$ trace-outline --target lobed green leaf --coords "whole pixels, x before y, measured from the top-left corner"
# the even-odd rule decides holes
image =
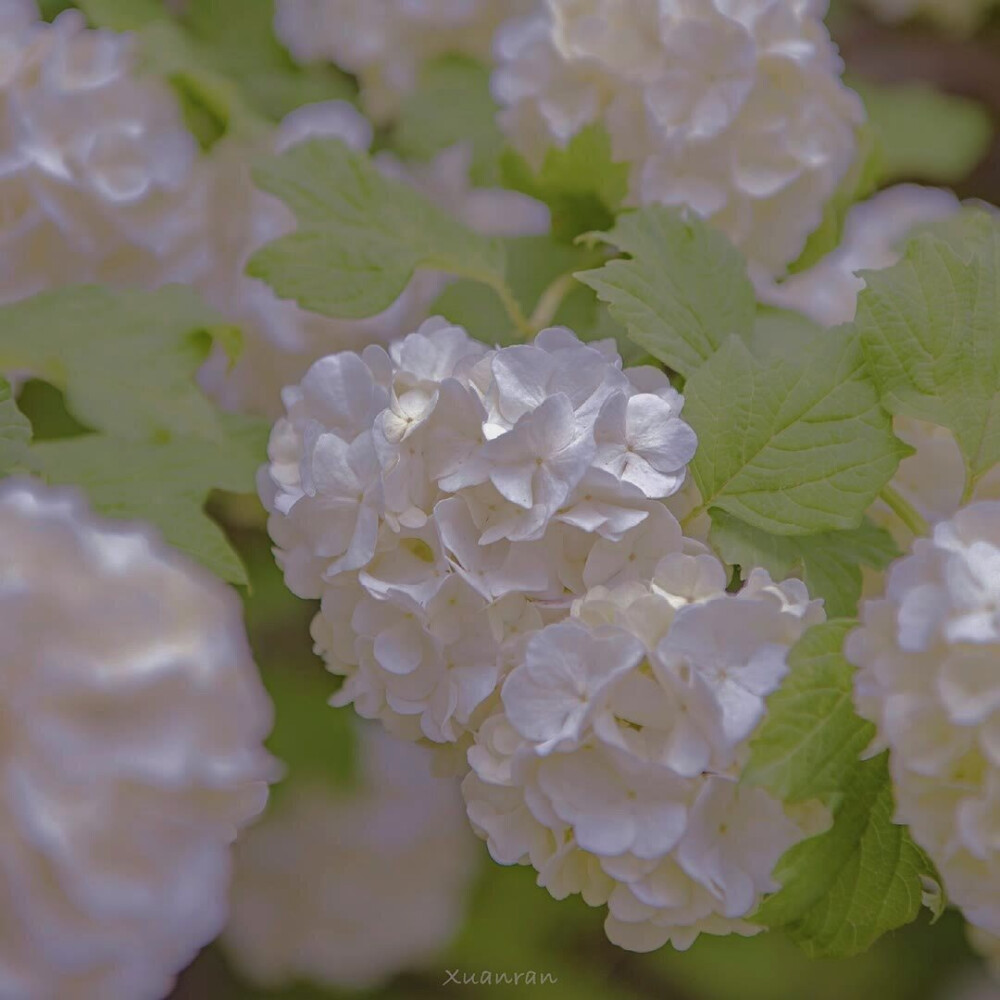
[[[690,468],[706,509],[719,508],[754,527],[776,535],[805,535],[856,528],[909,449],[892,435],[891,423],[868,376],[858,340],[842,329],[817,338],[790,358],[771,357],[759,362],[741,340],[734,336],[691,376],[685,385],[685,416],[698,435],[700,445]]]
[[[755,326],[756,301],[743,258],[727,239],[697,218],[659,205],[621,215],[613,230],[599,237],[631,258],[611,261],[601,268],[577,274],[580,281],[594,289],[601,300],[607,302],[612,316],[626,328],[630,338],[651,355],[681,374],[689,377],[723,345],[731,334],[749,338]]]
[[[351,150],[339,140],[313,140],[295,146],[280,156],[265,159],[253,170],[257,186],[282,199],[296,214],[299,230],[262,248],[251,258],[247,273],[268,282],[279,296],[296,300],[305,309],[336,317],[359,318],[382,312],[399,297],[417,268],[436,269],[496,286],[503,283],[506,260],[502,242],[472,232],[413,189],[381,175],[367,157]]]

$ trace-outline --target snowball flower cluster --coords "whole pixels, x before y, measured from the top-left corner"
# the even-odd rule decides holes
[[[538,0],[277,0],[275,28],[279,37],[299,61],[330,60],[359,78],[364,109],[378,121],[384,121],[396,111],[401,99],[415,87],[423,62],[446,54],[462,54],[481,59],[488,58],[495,30],[504,19],[532,10]]]
[[[507,24],[498,35],[493,90],[503,109],[499,121],[511,140],[535,164],[552,145],[564,145],[585,126],[601,122],[609,133],[615,159],[631,164],[631,203],[687,206],[722,229],[747,255],[758,274],[778,274],[803,251],[807,237],[820,223],[824,206],[852,164],[857,151],[855,130],[863,119],[862,102],[840,82],[842,64],[821,20],[826,4],[816,0],[549,0],[538,14]]]
[[[638,952],[657,949],[668,941],[683,950],[702,932],[753,934],[757,929],[748,921],[765,893],[778,889],[771,875],[778,858],[795,842],[816,831],[814,810],[788,810],[766,791],[738,784],[748,753],[748,740],[765,715],[765,697],[776,689],[787,671],[788,648],[824,614],[799,580],[774,584],[765,571],[754,569],[741,593],[726,594],[726,568],[696,542],[689,551],[670,554],[657,565],[650,582],[595,588],[574,606],[571,618],[544,628],[529,640],[524,658],[503,683],[501,705],[482,723],[468,757],[472,770],[462,782],[470,819],[500,864],[531,863],[553,897],[579,892],[590,905],[608,904],[606,931],[611,942]]]
[[[207,263],[201,232],[205,190],[200,178],[197,143],[184,127],[174,95],[165,81],[135,74],[133,37],[85,27],[82,13],[71,10],[60,14],[52,25],[41,21],[33,0],[6,0],[0,7],[0,158],[0,200],[5,207],[0,222],[0,301],[12,301],[58,285],[87,282],[149,286],[195,278]]]
[[[855,694],[858,711],[877,725],[877,749],[888,747],[899,822],[908,824],[915,841],[929,854],[942,876],[949,896],[971,923],[994,935],[1000,935],[1000,616],[1000,503],[985,501],[963,508],[950,520],[935,525],[932,537],[917,539],[910,554],[890,567],[886,598],[867,602],[862,609],[862,627],[849,635],[845,655],[858,666]]]
[[[28,480],[8,479],[0,488],[0,621],[4,750],[0,799],[0,892],[4,917],[0,946],[0,995],[31,1000],[71,997],[81,1000],[157,1000],[170,992],[173,976],[222,928],[226,914],[231,844],[239,828],[263,809],[274,765],[261,744],[271,725],[271,706],[251,660],[237,599],[227,586],[166,549],[139,528],[96,520],[72,493],[55,491]]]
[[[275,425],[260,487],[286,583],[301,597],[323,597],[312,633],[331,670],[347,678],[334,703],[353,703],[362,716],[380,719],[397,734],[449,744],[472,730],[526,634],[567,613],[572,599],[594,586],[648,576],[659,557],[682,547],[680,526],[659,500],[680,488],[697,440],[680,415],[683,399],[656,368],[623,369],[612,341],[582,344],[568,328],[545,329],[532,344],[490,350],[439,318],[385,350],[377,346],[320,359],[284,397],[288,415]]]
[[[241,137],[222,139],[207,160],[212,196],[205,237],[213,264],[199,284],[209,301],[232,320],[240,323],[245,348],[233,369],[225,353],[219,349],[201,375],[204,388],[229,408],[251,409],[272,417],[280,411],[280,390],[299,380],[313,360],[339,350],[358,350],[371,343],[388,343],[423,320],[447,279],[427,270],[417,274],[397,301],[381,314],[361,320],[334,319],[304,310],[293,301],[279,299],[266,283],[245,276],[246,264],[256,249],[296,229],[295,217],[283,202],[253,186],[249,170],[254,154],[279,153],[308,139],[339,139],[355,150],[368,150],[373,136],[371,123],[346,102],[332,101],[305,105],[290,113],[275,131],[253,148]],[[490,188],[470,188],[469,177],[471,150],[459,144],[444,151],[430,163],[413,169],[384,152],[375,159],[384,174],[414,187],[476,230],[491,235],[537,235],[547,232],[551,223],[547,207],[519,193]]]
[[[365,725],[357,752],[360,770],[357,787],[344,791],[306,781],[282,790],[271,812],[237,844],[231,919],[222,941],[241,972],[257,985],[271,988],[302,980],[344,988],[371,988],[402,971],[416,968],[434,957],[460,927],[477,856],[476,841],[469,830],[456,782],[430,774],[431,755],[424,748],[389,737],[377,726]]]
[[[997,6],[997,0],[863,0],[864,6],[868,7],[878,18],[893,23],[915,18],[927,19],[950,30],[962,33],[970,32],[980,25]]]

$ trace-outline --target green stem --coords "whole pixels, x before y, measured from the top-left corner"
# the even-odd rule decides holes
[[[703,504],[696,507],[681,519],[680,523],[682,530],[686,530],[696,520],[705,513],[707,509],[706,505]]]
[[[500,278],[489,276],[479,278],[496,292],[502,303],[514,327],[518,340],[530,340],[535,331],[509,286]]]
[[[567,272],[556,278],[545,290],[539,299],[535,309],[528,321],[531,328],[536,333],[550,326],[563,301],[573,288],[576,282],[574,272]]]
[[[900,494],[892,487],[888,485],[880,491],[880,497],[893,511],[913,534],[918,537],[928,535],[930,531],[929,525],[916,509]]]

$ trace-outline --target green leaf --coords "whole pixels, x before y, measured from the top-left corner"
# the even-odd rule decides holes
[[[505,238],[507,261],[507,283],[525,315],[530,315],[547,287],[560,276],[592,263],[596,256],[594,251],[561,243],[548,236]],[[462,280],[450,284],[432,305],[431,312],[464,327],[473,337],[491,345],[512,343],[519,339],[501,300],[494,289],[476,282]],[[565,296],[550,325],[568,325],[582,341],[613,338],[626,365],[641,363],[645,358],[644,352],[626,338],[624,331],[610,316],[606,307],[597,300],[593,292],[577,282]]]
[[[777,535],[804,535],[858,528],[868,508],[909,450],[892,435],[891,424],[867,375],[858,341],[845,330],[836,330],[818,338],[792,358],[755,359],[743,342],[734,336],[693,374],[685,385],[685,416],[698,435],[699,445],[691,469],[705,509],[720,508],[752,526]]]
[[[169,78],[180,94],[186,113],[207,119],[213,127],[207,138],[214,139],[224,132],[237,133],[251,140],[267,132],[270,125],[258,111],[249,104],[241,88],[234,79],[214,67],[212,58],[206,47],[171,20],[157,20],[144,25],[140,33],[143,66],[150,72]]]
[[[903,260],[893,268],[864,274],[867,286],[860,296],[855,324],[873,377],[886,408],[894,414],[923,419],[953,431],[967,464],[967,496],[979,478],[1000,462],[1000,222],[985,212],[965,213],[948,235],[961,252],[940,237],[925,233],[909,243]]]
[[[755,324],[756,300],[742,257],[725,237],[695,217],[658,205],[620,216],[614,229],[600,238],[632,258],[611,261],[602,268],[578,274],[579,280],[593,288],[601,299],[609,304],[611,315],[627,328],[629,337],[651,355],[687,377],[717,351],[730,335],[750,336]]]
[[[742,778],[745,783],[762,786],[787,803],[802,803],[816,798],[831,806],[837,804],[853,771],[859,766],[861,754],[875,736],[875,726],[856,715],[853,703],[853,669],[841,651],[847,635],[857,624],[852,620],[831,620],[808,630],[789,655],[789,674],[779,689],[768,698],[768,714],[751,743],[751,756]]]
[[[268,282],[280,297],[294,299],[304,308],[335,317],[358,318],[373,315],[387,308],[399,297],[417,268],[430,268],[500,286],[504,285],[505,256],[502,242],[473,233],[413,189],[382,176],[365,156],[350,150],[342,141],[326,140],[300,143],[280,156],[265,159],[253,171],[258,186],[282,199],[297,215],[299,230],[264,247],[251,258],[247,273]]]
[[[840,245],[842,235],[847,216],[854,204],[869,197],[875,193],[884,174],[884,155],[879,138],[874,130],[867,125],[858,130],[858,152],[853,165],[824,209],[823,218],[819,227],[811,234],[801,255],[788,269],[793,274],[807,270]]]
[[[793,537],[775,535],[750,526],[722,510],[716,510],[712,517],[711,542],[726,563],[742,566],[744,572],[758,566],[767,569],[774,579],[782,579],[794,574],[802,576],[812,596],[824,599],[828,617],[847,617],[855,614],[862,590],[862,564],[878,570],[885,569],[900,553],[890,533],[865,519],[859,528]]]
[[[219,489],[237,493],[253,492],[255,472],[266,454],[267,425],[261,421],[232,414],[220,416],[222,439],[178,438],[159,444],[127,441],[99,434],[36,443],[30,448],[27,460],[32,469],[54,484],[73,484],[83,489],[96,511],[115,519],[141,519],[156,525],[167,542],[186,553],[229,582],[247,583],[246,571],[222,530],[203,510],[210,490]]]
[[[0,307],[0,370],[27,370],[64,390],[69,411],[85,425],[130,440],[160,439],[171,434],[194,435],[221,441],[224,433],[215,409],[192,379],[217,340],[232,353],[237,349],[240,335],[188,288],[170,285],[151,292],[129,290],[117,291],[95,286],[74,286],[53,291]]]
[[[879,137],[883,151],[883,182],[915,180],[939,184],[954,184],[966,178],[987,153],[993,136],[993,124],[988,110],[976,101],[942,92],[922,81],[888,85],[854,79],[849,83],[865,102],[871,127]]]
[[[784,888],[765,901],[752,919],[773,929],[779,926],[812,957],[844,957],[864,952],[882,935],[915,920],[921,909],[925,886],[937,878],[926,856],[911,840],[906,828],[892,823],[894,807],[886,754],[859,764],[844,787],[842,804],[829,831],[792,847],[779,862],[773,876]]]
[[[120,32],[135,30],[167,16],[166,8],[161,0],[76,0],[76,6],[83,10],[88,20],[92,25]]]
[[[936,878],[932,865],[910,838],[906,828],[893,823],[894,807],[886,754],[862,762],[858,757],[874,736],[874,727],[854,714],[852,699],[852,669],[841,653],[843,642],[855,621],[833,621],[810,629],[791,652],[789,678],[768,700],[768,715],[751,745],[752,755],[742,780],[763,786],[790,804],[818,799],[833,809],[833,824],[826,832],[795,845],[780,859],[773,876],[783,887],[765,901],[752,919],[772,928],[782,927],[811,957],[852,955],[865,951],[881,935],[914,920],[919,913],[926,884]]]
[[[405,160],[430,161],[439,153],[457,143],[467,143],[472,152],[470,176],[475,184],[486,186],[498,184],[500,155],[505,141],[496,123],[497,108],[490,91],[490,74],[488,68],[473,60],[458,56],[448,56],[429,63],[422,68],[419,85],[403,102],[391,138],[391,145]]]
[[[279,120],[292,110],[304,104],[336,99],[349,100],[355,96],[355,89],[348,77],[329,65],[298,66],[273,34],[274,0],[199,0],[189,5],[183,16],[183,22],[205,67],[230,78],[237,83],[248,102],[261,113],[274,120]]]
[[[0,476],[5,475],[24,462],[31,437],[31,426],[26,417],[22,414],[13,398],[10,384],[4,379],[0,377]]]
[[[609,227],[628,192],[629,165],[613,161],[610,139],[601,125],[591,125],[578,132],[564,148],[554,147],[548,152],[540,170],[536,173],[520,155],[511,150],[506,150],[501,159],[501,168],[505,186],[529,195],[547,204],[551,210],[553,235],[568,242],[580,234]]]

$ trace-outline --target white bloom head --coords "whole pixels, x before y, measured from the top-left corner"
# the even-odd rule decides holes
[[[936,864],[952,901],[962,908],[969,922],[1000,936],[1000,707],[1000,502],[980,502],[959,511],[952,519],[935,525],[932,537],[915,541],[912,553],[890,568],[886,597],[863,605],[862,627],[850,635],[845,653],[858,667],[855,696],[859,711],[878,726],[877,747],[888,747],[898,815]]]
[[[272,988],[305,979],[322,985],[356,989],[373,987],[398,973],[421,966],[443,949],[461,924],[477,854],[454,779],[432,777],[429,752],[365,725],[358,748],[359,774],[356,786],[343,790],[304,781],[280,792],[269,814],[237,843],[230,920],[222,940],[239,970],[257,985]]]
[[[226,915],[230,846],[239,828],[262,810],[274,766],[261,745],[271,723],[271,708],[250,656],[236,596],[222,583],[183,560],[139,528],[98,521],[73,495],[12,478],[0,486],[0,633],[3,637],[4,782],[0,803],[4,832],[1,889],[5,916],[0,959],[0,992],[17,997],[158,998],[169,992],[173,976],[221,929]]]
[[[749,257],[756,273],[778,274],[801,253],[808,236],[820,223],[824,206],[852,164],[857,151],[855,132],[864,115],[861,103],[839,80],[842,66],[814,3],[803,0],[755,0],[741,4],[712,0],[547,0],[541,12],[503,27],[497,38],[494,94],[504,107],[499,120],[516,147],[537,164],[551,145],[563,146],[586,125],[599,122],[608,129],[615,158],[631,165],[630,202],[687,206],[722,229]]]
[[[680,415],[682,400],[664,377],[645,370],[624,371],[612,343],[583,344],[566,328],[544,330],[533,343],[491,351],[437,318],[385,351],[379,347],[322,358],[285,397],[287,413],[272,432],[271,461],[260,486],[287,582],[299,595],[324,598],[313,633],[332,670],[348,677],[337,699],[407,735],[452,743],[474,727],[526,633],[566,614],[573,599],[592,587],[648,576],[658,559],[682,547],[680,527],[659,500],[680,486],[697,441]]]
[[[150,286],[196,278],[208,264],[202,234],[206,191],[201,179],[196,142],[184,127],[175,97],[165,81],[136,74],[133,37],[86,28],[80,11],[64,11],[51,25],[41,21],[32,0],[7,0],[0,18],[0,107],[6,124],[0,137],[0,198],[6,206],[0,228],[0,301],[15,300],[58,285],[90,282]]]
[[[823,613],[797,580],[776,585],[759,569],[740,594],[727,595],[725,567],[697,545],[666,556],[646,583],[634,580],[613,588],[597,587],[574,605],[571,619],[548,626],[529,639],[524,655],[503,684],[501,702],[480,727],[468,756],[472,770],[463,783],[470,818],[499,863],[531,863],[539,873],[539,882],[558,898],[578,891],[590,905],[608,903],[607,933],[612,941],[631,950],[653,950],[668,941],[685,949],[701,933],[755,933],[748,919],[764,894],[777,888],[770,874],[781,853],[808,833],[768,792],[740,787],[739,774],[748,754],[748,740],[765,714],[765,700],[786,674],[788,649]]]
[[[429,59],[449,54],[462,54],[482,59],[489,56],[494,31],[504,19],[529,11],[537,0],[353,0],[277,0],[275,27],[278,35],[296,58],[305,62],[328,59],[359,78],[364,109],[377,121],[385,121],[397,110],[401,99],[416,86],[421,66]]]

